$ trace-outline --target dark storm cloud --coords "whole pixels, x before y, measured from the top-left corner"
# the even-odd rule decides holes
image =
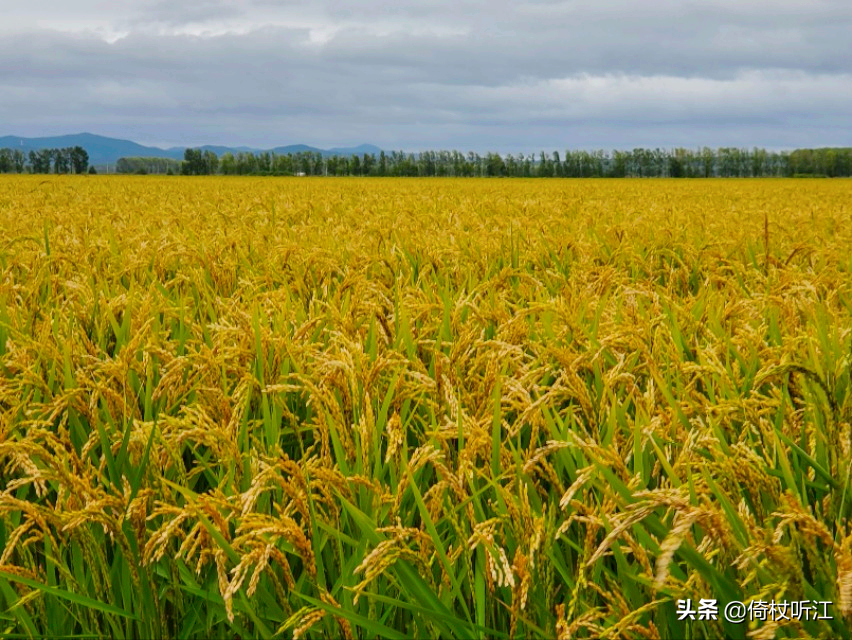
[[[36,135],[83,130],[150,141],[271,145],[295,142],[330,145],[368,141],[394,148],[451,147],[521,151],[579,146],[731,144],[778,146],[848,144],[852,118],[852,5],[845,2],[657,2],[650,7],[631,2],[435,2],[408,3],[224,2],[115,3],[105,15],[85,0],[68,22],[46,22],[17,9],[0,29],[0,120],[9,134]]]

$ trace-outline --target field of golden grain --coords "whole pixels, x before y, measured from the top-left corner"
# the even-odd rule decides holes
[[[0,177],[0,637],[217,638],[580,638],[849,637],[852,632],[852,496],[849,491],[852,394],[852,181],[442,180],[84,177]],[[757,616],[761,603],[799,602],[799,616]],[[741,623],[725,620],[723,607],[736,600],[756,615]],[[703,599],[717,600],[718,616],[683,615]]]

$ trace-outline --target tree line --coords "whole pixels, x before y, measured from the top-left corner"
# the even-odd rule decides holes
[[[186,149],[183,161],[166,158],[120,158],[116,164],[117,173],[207,175],[282,175],[373,176],[542,177],[678,177],[691,178],[730,177],[852,177],[852,148],[799,149],[792,151],[770,151],[759,148],[745,149],[730,147],[714,149],[704,147],[699,149],[644,149],[605,151],[566,150],[561,156],[559,152],[533,154],[463,153],[456,151],[429,151],[415,154],[397,151],[347,156],[327,156],[310,151],[287,154],[268,152],[226,152],[220,157],[210,150]],[[62,149],[44,149],[27,153],[17,149],[0,149],[0,173],[84,173],[88,170],[89,154],[80,146]]]
[[[21,149],[0,148],[0,173],[22,173],[45,174],[51,173],[62,174],[72,173],[79,174],[90,172],[88,152],[81,146],[33,150],[25,154]]]
[[[214,152],[207,150],[194,149],[190,148],[185,150],[183,162],[171,158],[151,157],[124,157],[119,159],[116,164],[116,172],[122,174],[135,174],[139,175],[156,174],[174,175],[178,174],[189,175],[212,175],[218,173],[219,159]]]
[[[116,163],[115,167],[116,173],[123,174],[134,174],[143,175],[147,174],[170,175],[181,173],[182,169],[182,165],[181,161],[171,158],[149,157],[121,157]]]
[[[512,155],[464,153],[456,151],[429,151],[415,154],[402,152],[327,157],[317,152],[302,152],[282,155],[271,152],[226,152],[220,158],[210,150],[187,149],[180,173],[190,175],[273,175],[384,176],[533,177],[669,177],[681,178],[740,177],[852,177],[852,148],[801,149],[793,151],[769,151],[760,148],[746,149],[727,147],[715,149],[705,147],[697,150],[678,148],[669,150],[637,148],[631,151],[574,151]]]

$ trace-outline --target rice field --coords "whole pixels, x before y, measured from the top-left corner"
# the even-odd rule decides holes
[[[852,636],[852,496],[849,491],[852,397],[852,182],[840,180],[419,180],[2,176],[0,180],[0,636],[134,638],[822,638]],[[726,603],[826,602],[825,614],[729,621],[721,614]],[[718,600],[719,616],[683,616],[683,601]]]

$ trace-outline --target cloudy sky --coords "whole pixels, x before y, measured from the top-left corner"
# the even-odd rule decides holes
[[[85,131],[160,145],[228,144],[267,147],[298,142],[325,147],[369,142],[390,149],[451,149],[510,152],[579,148],[631,148],[635,146],[762,146],[774,148],[852,144],[852,2],[848,0],[582,0],[362,0],[358,2],[247,0],[0,0],[0,135],[42,136]]]

